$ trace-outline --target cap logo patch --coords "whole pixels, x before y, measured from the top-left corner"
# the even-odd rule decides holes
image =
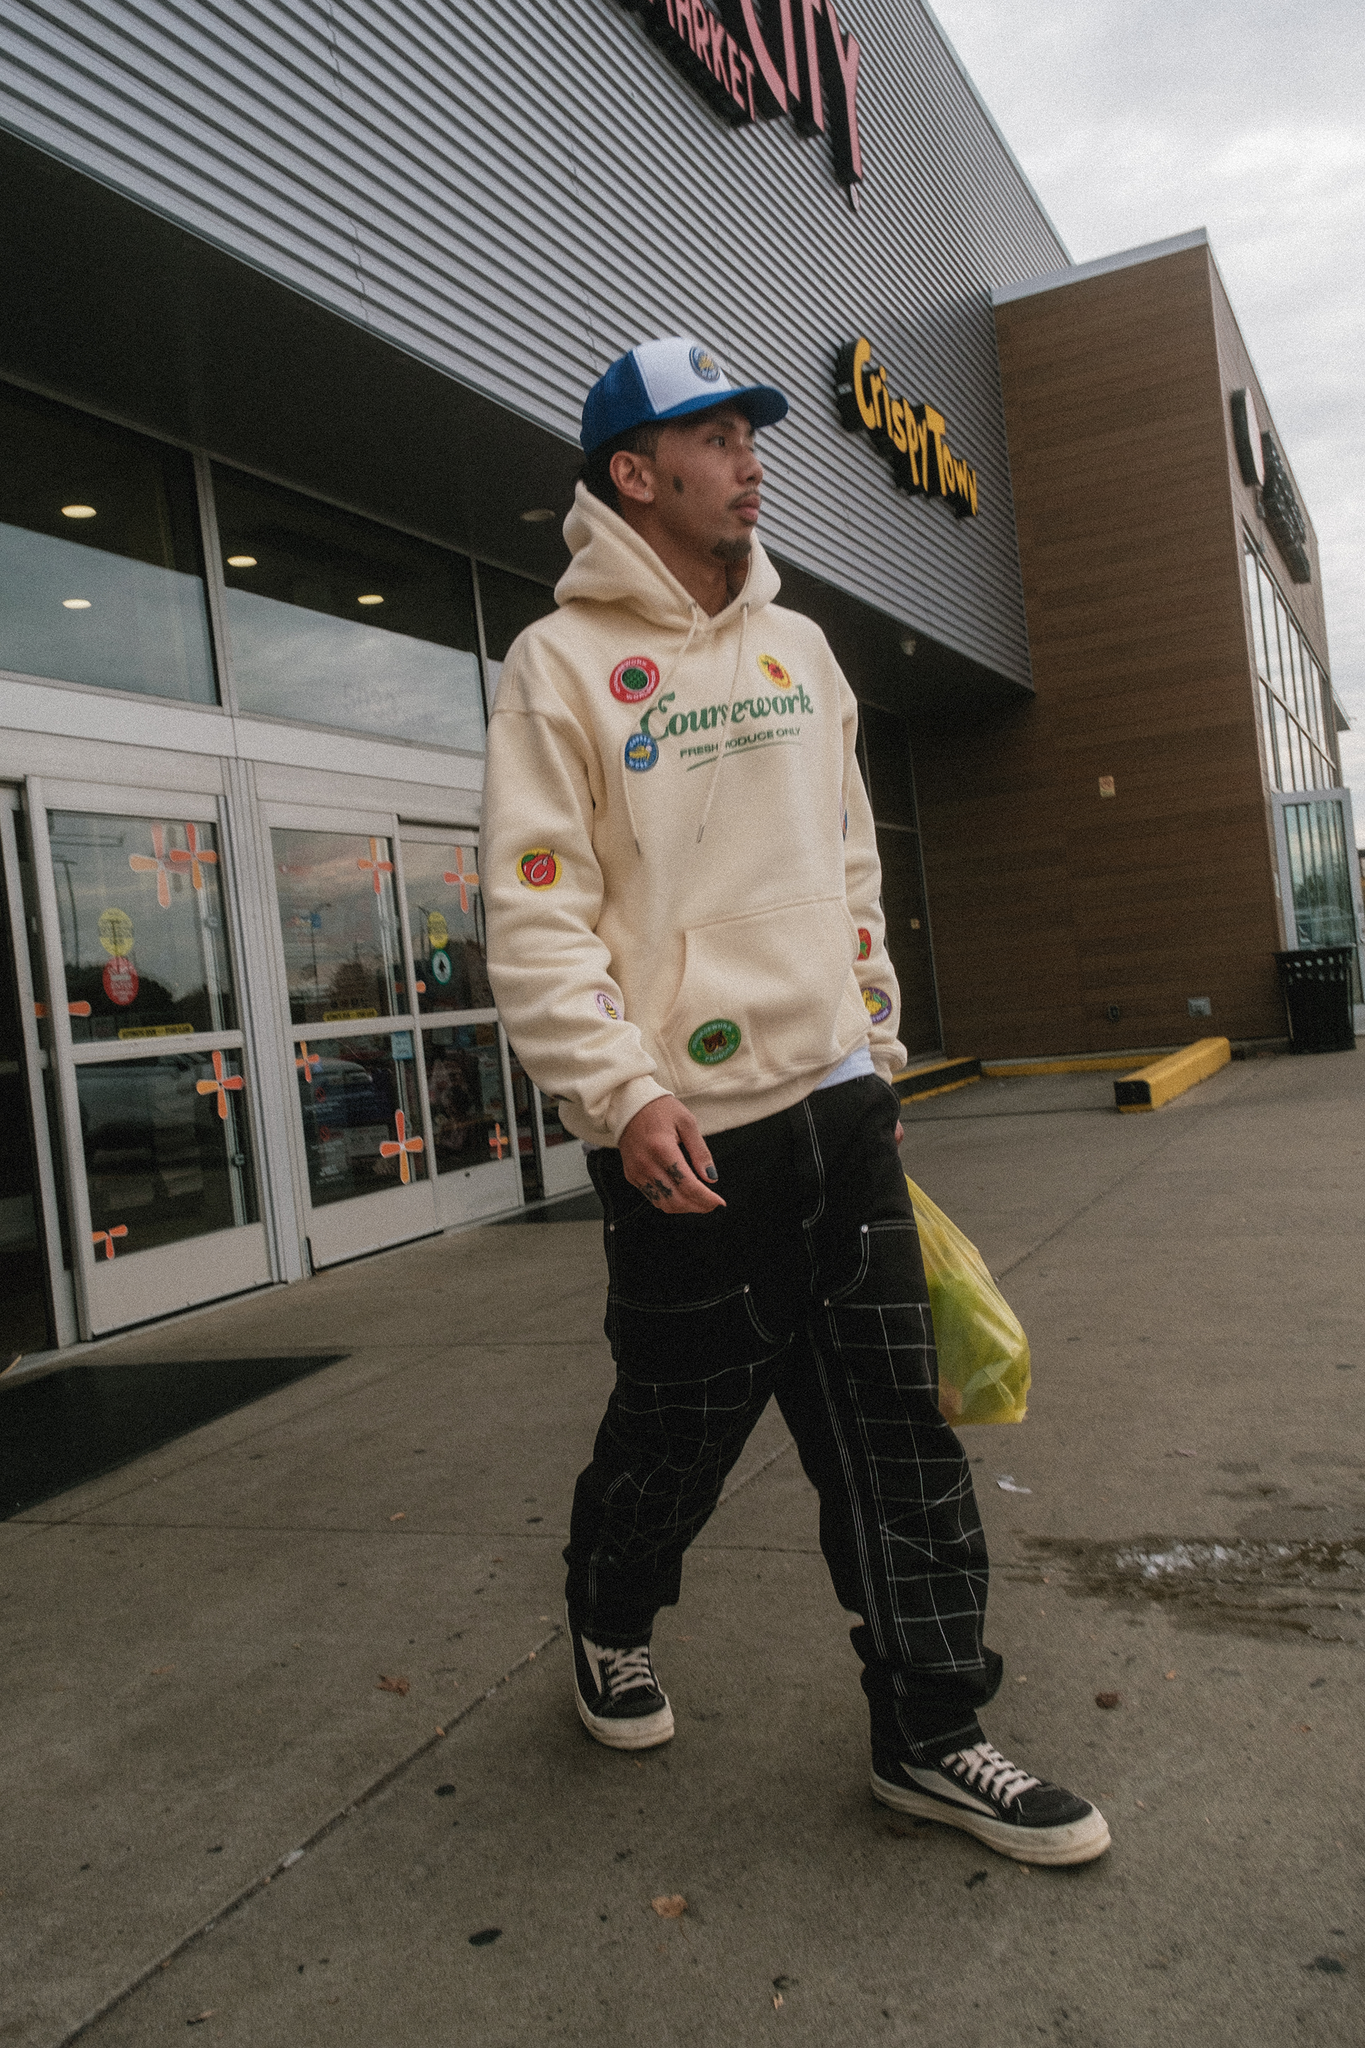
[[[792,686],[789,672],[776,658],[766,654],[759,654],[757,658],[758,666],[771,685],[780,690],[790,690]]]
[[[609,685],[612,696],[619,702],[633,704],[644,701],[659,688],[660,673],[656,664],[646,656],[633,656],[622,661],[612,673]]]
[[[691,350],[689,359],[692,367],[698,377],[709,383],[714,383],[720,380],[722,373],[719,365],[709,351],[696,344]]]
[[[553,888],[560,878],[562,870],[561,862],[553,849],[535,848],[523,852],[518,861],[518,870],[521,883],[530,888],[539,890]]]
[[[891,998],[885,990],[875,986],[869,986],[863,989],[863,1000],[871,1021],[875,1024],[882,1022],[891,1014],[892,1006]]]
[[[688,1054],[693,1061],[704,1066],[715,1066],[727,1060],[740,1048],[741,1030],[732,1020],[717,1018],[704,1023],[694,1031],[688,1041]]]
[[[651,734],[636,730],[627,739],[624,750],[624,759],[627,769],[637,772],[647,772],[657,764],[660,752],[658,743]]]
[[[871,947],[871,932],[866,928],[858,927],[857,932],[859,943],[858,960],[864,960],[870,957]]]
[[[604,992],[598,992],[595,997],[596,1006],[603,1017],[611,1021],[621,1021],[621,1013],[609,995]]]

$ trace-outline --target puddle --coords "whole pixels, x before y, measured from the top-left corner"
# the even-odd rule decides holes
[[[1319,1642],[1360,1643],[1365,1631],[1365,1533],[1342,1539],[1183,1541],[1151,1536],[1123,1544],[1036,1538],[1024,1543],[1025,1552],[1040,1568],[1063,1568],[1068,1592],[1111,1601],[1160,1604],[1179,1622],[1202,1629],[1230,1629],[1257,1634],[1297,1633]]]

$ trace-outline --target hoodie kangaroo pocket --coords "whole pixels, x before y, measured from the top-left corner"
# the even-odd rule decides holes
[[[867,1021],[853,971],[859,944],[856,928],[841,897],[811,899],[687,929],[681,983],[660,1034],[670,1068],[677,1074],[681,1092],[725,1096],[745,1094],[759,1084],[834,1065]]]

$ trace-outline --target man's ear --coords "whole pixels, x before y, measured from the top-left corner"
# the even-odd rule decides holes
[[[640,505],[652,504],[656,498],[652,459],[634,451],[618,450],[611,459],[609,473],[620,497]]]

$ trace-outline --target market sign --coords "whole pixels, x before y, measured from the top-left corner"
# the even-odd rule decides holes
[[[863,177],[857,109],[857,95],[861,50],[857,37],[841,28],[838,9],[846,0],[620,0],[626,10],[637,13],[665,55],[725,120],[736,126],[789,116],[802,135],[826,134],[831,142],[836,173],[856,211]]]
[[[874,363],[871,343],[863,336],[839,348],[836,371],[836,397],[841,423],[847,432],[865,430],[891,466],[894,483],[907,493],[944,498],[959,518],[977,517],[979,498],[977,471],[950,450],[945,416],[930,403],[914,403],[893,394],[886,367]]]

